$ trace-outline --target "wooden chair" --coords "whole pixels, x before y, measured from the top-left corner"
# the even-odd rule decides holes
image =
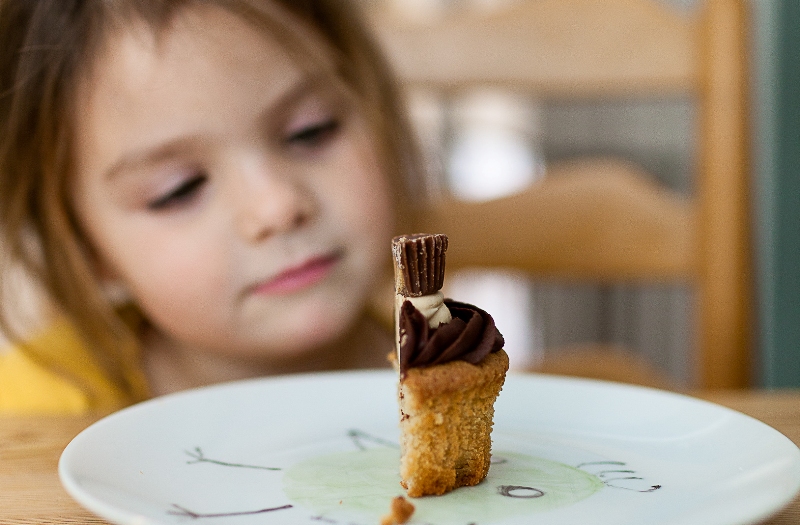
[[[706,1],[690,12],[680,12],[654,0],[522,0],[503,9],[487,12],[464,9],[429,23],[403,19],[385,9],[371,12],[372,22],[401,79],[409,87],[423,87],[453,94],[473,86],[502,86],[544,98],[661,97],[688,93],[697,104],[697,164],[691,201],[660,186],[639,167],[617,158],[581,159],[547,167],[547,176],[520,194],[486,203],[466,203],[447,198],[419,217],[419,228],[445,232],[452,238],[447,267],[486,266],[518,268],[537,276],[606,282],[688,281],[693,285],[696,339],[693,364],[698,388],[738,388],[750,385],[752,287],[749,234],[746,39],[746,3],[742,0]]]

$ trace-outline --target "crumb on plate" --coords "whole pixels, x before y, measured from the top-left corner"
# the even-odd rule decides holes
[[[407,522],[412,515],[415,509],[414,505],[409,502],[402,496],[398,496],[393,498],[390,504],[390,513],[381,518],[381,525],[401,525]]]

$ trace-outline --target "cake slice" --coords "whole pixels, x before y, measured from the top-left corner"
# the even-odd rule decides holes
[[[476,485],[486,477],[490,464],[494,403],[503,385],[509,359],[502,349],[503,339],[489,314],[473,305],[445,300],[440,290],[443,284],[447,237],[440,234],[416,234],[394,238],[392,248],[395,266],[396,299],[395,304],[396,352],[390,357],[399,374],[399,386],[401,463],[400,467],[401,483],[410,497],[443,494],[459,487]]]

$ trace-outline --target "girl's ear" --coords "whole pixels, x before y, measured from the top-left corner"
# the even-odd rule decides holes
[[[112,306],[119,307],[132,302],[132,297],[126,284],[120,278],[105,277],[101,279],[101,289],[103,294]]]
[[[103,295],[114,308],[119,307],[132,302],[133,298],[126,284],[108,264],[102,261],[95,261],[96,269],[101,291]]]

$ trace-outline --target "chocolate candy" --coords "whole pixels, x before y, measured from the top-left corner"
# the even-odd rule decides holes
[[[444,281],[445,267],[445,255],[448,244],[448,237],[443,234],[415,234],[398,236],[392,239],[392,249],[395,271],[395,289],[397,293],[407,297],[417,297],[435,293],[441,289]]]

